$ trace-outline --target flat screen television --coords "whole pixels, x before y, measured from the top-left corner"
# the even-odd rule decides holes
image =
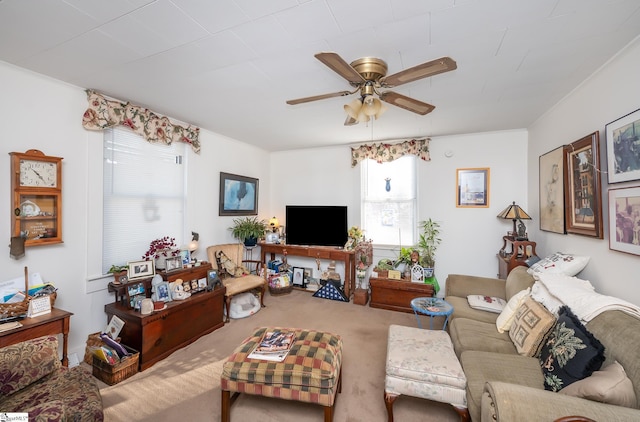
[[[347,224],[347,206],[317,206],[287,205],[285,227],[287,244],[296,245],[321,246],[334,246],[341,247],[345,245],[348,237],[347,233],[348,229]]]

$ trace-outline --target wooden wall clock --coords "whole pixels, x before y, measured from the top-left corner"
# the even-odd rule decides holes
[[[25,246],[31,246],[62,243],[62,223],[61,219],[62,209],[62,158],[49,156],[38,150],[32,149],[23,153],[11,152],[11,164],[12,224],[12,236],[22,236],[26,238]]]

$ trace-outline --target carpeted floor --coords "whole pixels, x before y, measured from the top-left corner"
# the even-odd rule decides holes
[[[295,290],[289,294],[278,296],[267,295],[265,299],[266,307],[248,318],[234,320],[212,333],[201,338],[148,369],[114,386],[101,385],[106,422],[159,421],[169,420],[188,421],[220,421],[220,375],[223,362],[236,346],[249,335],[254,328],[261,326],[281,326],[307,328],[328,331],[343,336],[343,380],[342,393],[337,396],[335,422],[386,421],[387,416],[383,398],[387,335],[389,324],[395,324],[416,327],[418,322],[413,314],[389,311],[313,297],[309,292]],[[241,395],[231,408],[231,421],[289,422],[323,421],[323,411],[320,406],[277,399]],[[459,421],[458,415],[449,405],[403,396],[394,403],[394,416],[396,421]],[[422,317],[422,327],[428,327],[428,318]],[[443,321],[436,319],[434,326],[441,327]],[[427,349],[416,353],[429,353]]]

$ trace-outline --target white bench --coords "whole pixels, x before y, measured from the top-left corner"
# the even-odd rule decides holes
[[[388,422],[393,422],[393,403],[399,395],[406,395],[451,404],[459,415],[462,421],[470,421],[466,400],[466,378],[459,361],[454,351],[450,337],[446,331],[438,330],[424,330],[419,328],[391,325],[389,331],[387,349],[385,384],[385,403],[388,415]]]

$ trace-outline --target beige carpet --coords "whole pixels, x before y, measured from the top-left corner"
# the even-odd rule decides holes
[[[223,361],[255,327],[268,325],[307,328],[328,331],[343,336],[343,380],[342,393],[337,395],[334,421],[339,422],[386,421],[387,417],[383,397],[387,334],[390,323],[416,327],[417,321],[413,314],[389,311],[313,297],[309,292],[295,290],[289,294],[278,296],[267,295],[265,302],[267,306],[251,317],[234,320],[212,333],[203,337],[148,369],[116,385],[101,388],[106,421],[220,421],[220,374]],[[323,411],[320,406],[277,399],[241,395],[231,408],[231,421],[291,422],[323,421]],[[394,416],[396,421],[459,421],[458,415],[449,405],[403,396],[394,403]],[[422,327],[428,327],[429,319],[421,316]],[[437,319],[434,326],[442,327],[442,321]],[[415,353],[430,353],[427,349]]]

